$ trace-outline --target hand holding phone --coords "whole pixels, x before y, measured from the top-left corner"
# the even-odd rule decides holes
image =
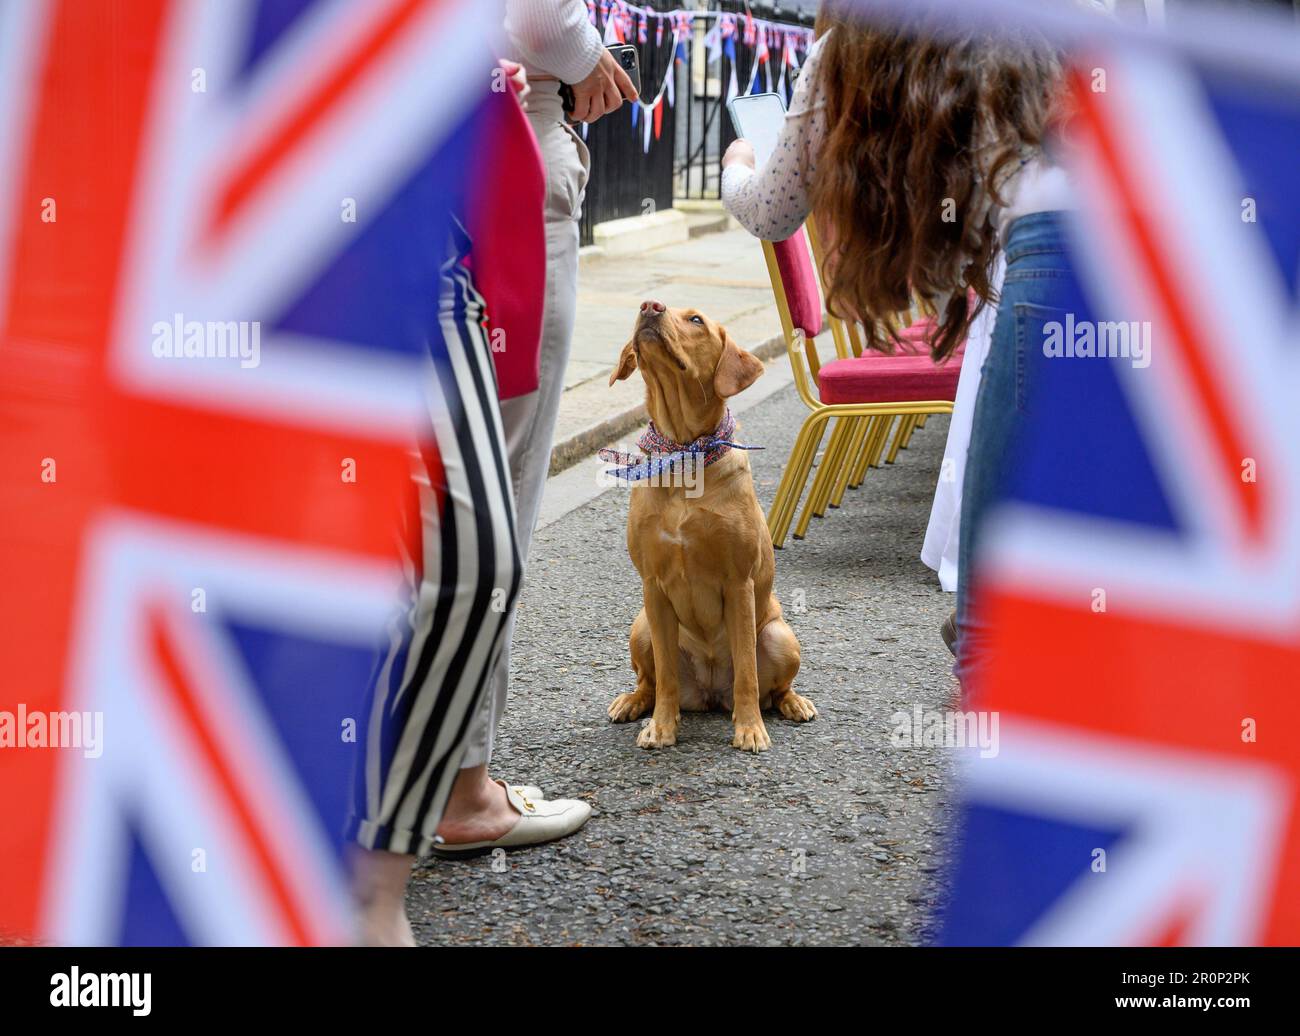
[[[737,137],[729,146],[723,156],[721,166],[724,170],[734,164],[745,164],[751,169],[757,169],[755,153],[753,146],[748,140],[742,137]]]
[[[607,48],[591,73],[581,82],[561,89],[565,104],[565,110],[577,122],[594,122],[602,116],[618,109],[625,99],[634,101],[639,95],[639,63],[636,47],[624,44],[616,44]]]
[[[782,97],[775,93],[762,93],[734,97],[727,103],[728,111],[739,138],[743,138],[751,147],[748,156],[754,167],[761,168],[775,150],[785,119],[785,104]],[[741,157],[730,149],[723,160],[724,166],[729,164],[728,155],[734,161]]]

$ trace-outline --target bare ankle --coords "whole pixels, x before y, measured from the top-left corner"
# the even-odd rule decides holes
[[[505,801],[504,788],[488,777],[486,765],[462,769],[455,780],[443,816],[453,818],[470,816],[494,809]]]

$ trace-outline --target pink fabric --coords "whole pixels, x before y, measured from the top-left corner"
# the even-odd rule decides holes
[[[794,328],[803,330],[808,337],[815,337],[822,330],[822,309],[816,274],[803,228],[786,240],[772,243]]]
[[[545,176],[539,147],[527,119],[512,91],[489,94],[493,121],[484,134],[479,176],[468,204],[469,232],[474,245],[470,261],[477,287],[487,303],[489,341],[497,341],[502,331],[507,348],[493,350],[500,400],[529,394],[538,388],[541,328],[545,293],[546,261],[544,214]]]
[[[838,359],[822,365],[819,374],[820,397],[823,403],[909,402],[935,400],[954,400],[963,357],[958,354],[942,365],[937,365],[926,355],[892,355],[870,354],[858,358]]]
[[[933,317],[927,317],[921,319],[915,320],[909,325],[903,329],[904,335],[914,337],[928,337],[938,324]]]
[[[936,329],[936,321],[932,318],[926,318],[914,322],[906,328],[901,329],[901,341],[896,348],[898,354],[928,356],[930,352],[930,340]],[[967,339],[963,339],[954,352],[954,357],[960,357],[964,352]]]
[[[926,345],[937,327],[933,317],[915,321],[907,327],[902,329],[901,337],[906,341]]]

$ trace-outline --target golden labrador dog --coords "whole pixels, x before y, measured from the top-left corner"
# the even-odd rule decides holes
[[[627,534],[629,553],[643,581],[643,605],[630,630],[630,651],[637,689],[618,696],[607,709],[613,721],[628,721],[652,712],[636,743],[645,748],[672,746],[676,740],[681,710],[730,709],[734,726],[733,747],[758,753],[771,747],[760,710],[773,706],[789,719],[802,722],[817,716],[813,703],[791,688],[800,664],[800,646],[773,593],[775,551],[756,496],[746,451],[713,444],[707,466],[702,455],[674,460],[674,470],[632,482]],[[729,428],[726,400],[752,384],[763,371],[762,362],[736,345],[723,327],[693,309],[671,309],[650,300],[643,304],[631,339],[622,351],[610,385],[639,368],[645,381],[653,457],[670,455],[692,443],[701,449]]]

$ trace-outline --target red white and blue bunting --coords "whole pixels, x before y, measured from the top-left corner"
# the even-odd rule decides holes
[[[748,9],[742,14],[714,11],[656,10],[619,0],[587,0],[589,19],[602,30],[605,44],[628,43],[647,44],[652,24],[655,44],[661,45],[666,35],[670,35],[674,54],[656,91],[648,98],[644,80],[641,97],[631,104],[631,127],[642,136],[643,151],[648,152],[652,142],[660,138],[664,106],[674,107],[676,67],[688,61],[688,49],[700,22],[710,23],[703,37],[705,67],[715,65],[725,54],[730,70],[721,99],[722,105],[740,93],[779,92],[788,104],[792,90],[792,71],[799,68],[813,42],[813,30],[803,26],[755,18]],[[738,50],[741,46],[751,53],[751,72],[743,92],[738,81]],[[582,131],[585,137],[588,129],[584,123]]]

